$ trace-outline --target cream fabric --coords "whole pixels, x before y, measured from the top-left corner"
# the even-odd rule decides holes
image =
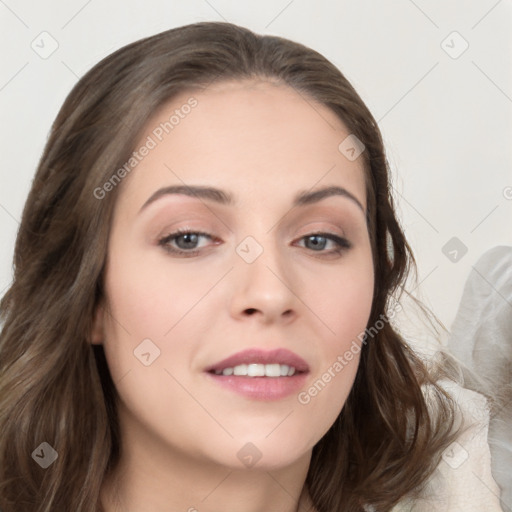
[[[457,422],[463,421],[467,427],[455,442],[444,452],[441,462],[425,488],[422,499],[413,501],[406,499],[393,508],[392,512],[503,512],[499,502],[500,490],[492,476],[490,451],[487,439],[489,420],[489,412],[484,395],[466,389],[451,381],[443,381],[439,383],[449,392],[458,405]]]
[[[472,371],[485,381],[490,391],[501,393],[500,404],[492,416],[489,427],[489,443],[491,452],[493,477],[501,488],[502,509],[512,512],[512,246],[498,246],[489,250],[481,256],[473,267],[467,280],[456,317],[451,328],[451,335],[448,341],[448,349]]]

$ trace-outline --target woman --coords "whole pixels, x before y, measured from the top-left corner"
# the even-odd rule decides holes
[[[261,36],[228,23],[200,23],[170,30],[126,46],[101,61],[78,82],[56,118],[28,199],[16,245],[14,282],[2,301],[0,486],[2,511],[158,511],[163,510],[326,511],[397,510],[420,503],[443,454],[464,430],[449,394],[390,324],[399,305],[394,298],[415,261],[394,213],[388,180],[388,169],[380,132],[370,112],[342,74],[321,55],[301,45],[277,37]]]

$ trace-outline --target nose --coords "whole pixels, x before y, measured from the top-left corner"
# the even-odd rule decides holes
[[[264,324],[279,322],[290,323],[297,315],[300,301],[294,287],[292,272],[289,265],[284,265],[283,256],[278,249],[265,246],[261,255],[253,262],[249,263],[237,255],[238,259],[233,277],[235,284],[231,300],[231,315],[238,320],[243,320],[250,317]]]

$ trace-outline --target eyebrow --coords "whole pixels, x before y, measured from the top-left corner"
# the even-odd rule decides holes
[[[141,207],[140,211],[144,210],[148,205],[165,196],[175,194],[180,194],[212,201],[219,204],[231,206],[235,204],[234,196],[228,192],[214,187],[195,185],[175,185],[161,188],[152,194]],[[365,209],[357,197],[343,187],[335,186],[330,186],[311,192],[307,190],[299,192],[294,198],[292,203],[292,207],[309,205],[320,201],[328,197],[335,196],[345,197],[353,202],[365,213]]]

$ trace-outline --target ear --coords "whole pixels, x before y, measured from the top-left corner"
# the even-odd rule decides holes
[[[103,304],[98,304],[94,316],[93,322],[93,326],[91,332],[91,338],[90,340],[91,344],[96,344],[101,345],[104,340],[104,308]]]

